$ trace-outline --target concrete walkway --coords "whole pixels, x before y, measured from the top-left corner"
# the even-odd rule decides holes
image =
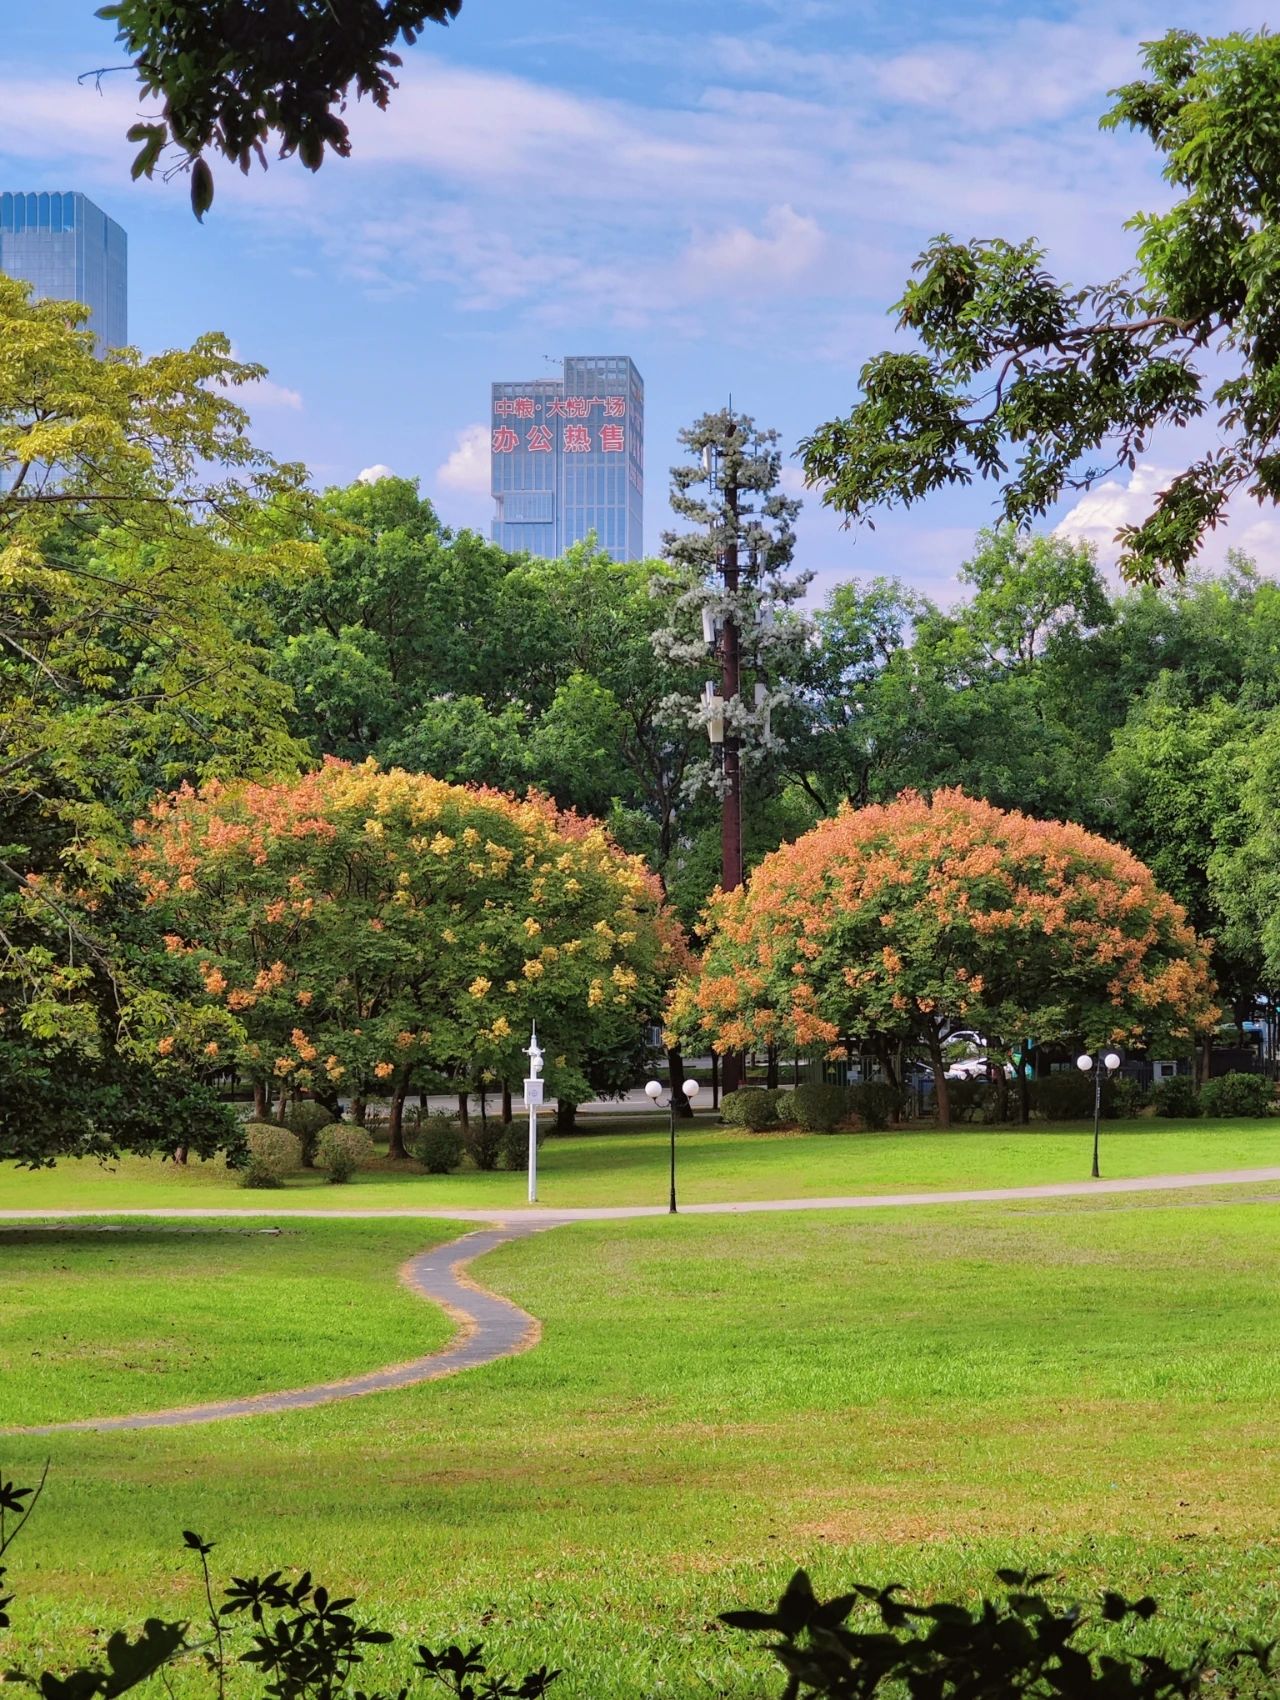
[[[851,1195],[791,1199],[681,1204],[682,1215],[709,1215],[911,1207],[1150,1192],[1280,1181],[1280,1165],[1232,1170],[1052,1183],[1006,1188]],[[530,1206],[497,1208],[456,1207],[443,1202],[429,1207],[399,1208],[288,1208],[272,1211],[269,1206],[241,1207],[98,1208],[83,1210],[21,1209],[0,1211],[0,1223],[30,1221],[62,1222],[80,1219],[146,1217],[161,1219],[271,1219],[282,1223],[291,1219],[411,1219],[462,1221],[520,1226],[557,1226],[579,1221],[629,1220],[668,1215],[667,1206],[557,1207]]]
[[[38,1223],[52,1227],[65,1221],[128,1217],[182,1220],[271,1218],[282,1225],[292,1219],[449,1219],[498,1224],[420,1253],[401,1269],[401,1278],[420,1296],[441,1306],[459,1325],[459,1335],[443,1351],[340,1381],[169,1410],[2,1430],[0,1435],[169,1428],[245,1416],[294,1411],[433,1380],[528,1350],[540,1338],[540,1324],[514,1304],[471,1283],[461,1272],[471,1261],[509,1241],[573,1222],[629,1220],[669,1214],[662,1206],[486,1210],[440,1208],[365,1210],[353,1209],[173,1208],[146,1210],[0,1210],[0,1222]],[[682,1215],[734,1215],[747,1213],[911,1207],[1173,1191],[1280,1181],[1280,1166],[1198,1173],[1050,1184],[1013,1188],[687,1205]]]

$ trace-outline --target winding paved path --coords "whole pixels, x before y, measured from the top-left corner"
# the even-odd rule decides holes
[[[401,1270],[402,1279],[423,1298],[438,1304],[461,1325],[455,1341],[437,1353],[339,1381],[168,1410],[1,1430],[0,1435],[169,1428],[236,1417],[298,1410],[432,1380],[520,1353],[538,1343],[541,1324],[513,1303],[470,1282],[462,1273],[468,1263],[511,1240],[578,1221],[628,1220],[668,1214],[662,1205],[568,1209],[289,1209],[275,1212],[259,1207],[0,1211],[0,1222],[49,1224],[98,1218],[221,1219],[370,1219],[447,1219],[493,1224],[414,1256]],[[1245,1169],[974,1190],[684,1205],[682,1215],[705,1215],[818,1210],[852,1210],[1156,1192],[1280,1182],[1280,1165]]]
[[[459,1333],[444,1350],[402,1364],[381,1368],[344,1380],[173,1409],[0,1430],[0,1435],[41,1435],[77,1431],[107,1431],[178,1427],[235,1417],[294,1411],[433,1380],[520,1353],[538,1343],[541,1324],[510,1301],[471,1284],[461,1273],[467,1263],[509,1241],[558,1224],[554,1219],[472,1233],[419,1254],[402,1267],[401,1277],[415,1293],[441,1306],[460,1326]]]

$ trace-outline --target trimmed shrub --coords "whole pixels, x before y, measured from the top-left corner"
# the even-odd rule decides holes
[[[720,1102],[720,1118],[723,1123],[753,1131],[760,1131],[779,1125],[779,1091],[762,1088],[744,1088],[724,1095]]]
[[[371,1167],[376,1158],[376,1149],[371,1138],[365,1130],[348,1124],[332,1123],[319,1134],[316,1159],[320,1167],[327,1169],[330,1184],[346,1184],[359,1169]]]
[[[245,1134],[250,1166],[258,1162],[279,1178],[297,1170],[302,1163],[302,1145],[298,1137],[286,1128],[273,1123],[253,1122],[246,1124]]]
[[[902,1095],[899,1089],[884,1081],[850,1082],[844,1089],[846,1112],[857,1117],[863,1130],[880,1131],[887,1129],[895,1112],[901,1109]]]
[[[1150,1101],[1150,1094],[1137,1080],[1124,1076],[1118,1076],[1103,1085],[1103,1112],[1106,1117],[1120,1119],[1136,1117]]]
[[[948,1096],[953,1121],[986,1122],[994,1119],[997,1112],[997,1096],[992,1084],[984,1079],[965,1078],[947,1080]]]
[[[515,1120],[503,1127],[499,1150],[500,1160],[503,1168],[510,1171],[521,1171],[526,1169],[528,1164],[528,1131],[526,1121]],[[540,1150],[543,1143],[545,1124],[540,1120],[538,1124],[537,1143]]]
[[[1200,1096],[1193,1075],[1177,1075],[1158,1082],[1154,1087],[1153,1100],[1157,1116],[1168,1118],[1184,1118],[1195,1117],[1200,1114]]]
[[[1200,1089],[1200,1105],[1203,1114],[1210,1116],[1231,1117],[1236,1116],[1261,1117],[1273,1114],[1274,1098],[1272,1082],[1264,1076],[1245,1072],[1232,1072],[1206,1082]]]
[[[284,1185],[284,1181],[269,1165],[259,1158],[251,1157],[247,1163],[236,1172],[239,1186],[250,1189],[281,1189]]]
[[[786,1120],[792,1121],[805,1132],[833,1133],[845,1117],[847,1110],[845,1090],[841,1086],[819,1082],[797,1085],[780,1102],[779,1109]]]
[[[412,1152],[428,1173],[441,1174],[456,1170],[461,1163],[464,1152],[464,1142],[462,1134],[453,1118],[446,1113],[428,1115],[412,1145]]]
[[[1091,1119],[1093,1114],[1095,1086],[1092,1074],[1086,1075],[1074,1067],[1060,1070],[1030,1082],[1030,1094],[1033,1113],[1049,1121],[1065,1121]]]
[[[284,1124],[301,1141],[301,1161],[304,1168],[312,1168],[316,1165],[318,1140],[323,1130],[334,1122],[334,1117],[323,1105],[313,1100],[303,1100],[290,1106],[286,1114]]]
[[[502,1152],[508,1127],[516,1127],[516,1122],[507,1124],[487,1118],[477,1118],[471,1121],[464,1139],[466,1152],[478,1170],[487,1171],[495,1170]]]

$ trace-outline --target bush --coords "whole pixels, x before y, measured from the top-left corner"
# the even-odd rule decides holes
[[[334,1123],[334,1117],[324,1106],[313,1100],[303,1100],[292,1105],[286,1113],[284,1125],[301,1141],[301,1161],[303,1167],[313,1168],[316,1162],[318,1140],[323,1130]]]
[[[1200,1104],[1203,1115],[1229,1117],[1236,1116],[1259,1117],[1270,1115],[1274,1107],[1273,1083],[1263,1075],[1241,1072],[1232,1072],[1208,1081],[1200,1088]]]
[[[319,1165],[328,1171],[330,1184],[347,1184],[358,1169],[370,1167],[376,1158],[376,1149],[371,1138],[365,1130],[348,1124],[333,1123],[320,1132],[316,1157]]]
[[[516,1127],[516,1123],[505,1124],[486,1117],[472,1120],[466,1132],[464,1141],[466,1151],[478,1170],[489,1172],[496,1169],[502,1152],[508,1127]]]
[[[1194,1078],[1190,1075],[1177,1075],[1158,1082],[1154,1088],[1153,1099],[1157,1116],[1168,1118],[1184,1118],[1195,1117],[1200,1114],[1200,1097]]]
[[[947,1080],[948,1096],[953,1121],[987,1122],[996,1118],[998,1099],[996,1090],[990,1081],[979,1078],[960,1078]]]
[[[237,1172],[238,1185],[250,1189],[281,1189],[284,1185],[284,1180],[265,1162],[261,1158],[252,1157]]]
[[[862,1081],[849,1083],[844,1090],[847,1113],[856,1116],[863,1129],[875,1131],[887,1129],[895,1113],[900,1113],[902,1105],[902,1092],[886,1081]]]
[[[1049,1121],[1064,1121],[1092,1119],[1094,1107],[1095,1085],[1092,1074],[1084,1075],[1073,1066],[1069,1069],[1059,1070],[1029,1083],[1032,1109],[1035,1114]]]
[[[511,1171],[521,1171],[528,1167],[528,1132],[526,1122],[514,1121],[503,1126],[499,1149],[500,1160],[504,1169]],[[537,1143],[541,1147],[543,1136],[543,1124],[539,1121]]]
[[[1103,1097],[1103,1114],[1110,1118],[1133,1118],[1150,1102],[1150,1094],[1137,1080],[1121,1075],[1104,1084]]]
[[[779,1108],[786,1120],[793,1122],[804,1131],[830,1133],[843,1121],[847,1112],[846,1094],[844,1088],[832,1084],[813,1082],[796,1086],[781,1102]]]
[[[456,1170],[461,1163],[464,1152],[464,1143],[462,1134],[453,1118],[446,1113],[434,1113],[426,1118],[412,1146],[412,1152],[428,1173],[441,1174]]]
[[[723,1095],[720,1102],[720,1119],[727,1125],[741,1127],[749,1131],[759,1131],[779,1125],[779,1091],[761,1088],[744,1088]]]
[[[245,1125],[245,1134],[250,1166],[256,1163],[266,1167],[276,1177],[280,1178],[300,1168],[302,1159],[302,1145],[298,1137],[286,1128],[273,1123],[252,1122]]]

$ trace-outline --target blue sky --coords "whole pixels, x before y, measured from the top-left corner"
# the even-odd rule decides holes
[[[120,59],[90,0],[48,0],[7,17],[0,83],[0,188],[82,188],[129,230],[131,338],[150,351],[218,327],[272,375],[252,400],[258,435],[280,456],[305,460],[319,483],[345,482],[373,463],[419,477],[449,523],[487,528],[487,383],[546,371],[543,355],[621,351],[634,357],[646,381],[646,546],[657,551],[678,427],[727,398],[781,432],[788,452],[817,423],[848,408],[862,359],[892,341],[885,311],[931,234],[1038,236],[1063,274],[1084,281],[1121,271],[1131,250],[1122,222],[1136,208],[1160,205],[1166,194],[1141,139],[1098,134],[1107,89],[1136,73],[1137,44],[1174,24],[1215,33],[1264,22],[1259,0],[1086,0],[1082,3],[930,5],[904,0],[466,0],[453,28],[429,30],[411,51],[389,112],[356,111],[352,160],[328,160],[316,177],[289,161],[243,179],[228,165],[217,169],[217,202],[202,227],[190,217],[184,184],[131,184],[125,130],[141,107],[127,75],[79,86],[76,74]],[[799,558],[824,584],[892,572],[946,600],[975,529],[991,516],[990,491],[943,497],[867,532],[848,533],[810,497],[801,521]],[[1055,516],[1109,552],[1109,536],[1177,461],[1177,444],[1156,443],[1149,466]],[[1280,527],[1250,506],[1229,539],[1280,560]]]

